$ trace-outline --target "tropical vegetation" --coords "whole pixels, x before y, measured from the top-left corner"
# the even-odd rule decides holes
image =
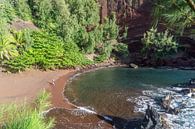
[[[44,111],[48,110],[48,109],[50,106],[50,104],[48,100],[50,96],[50,94],[45,91],[42,91],[35,100],[35,102],[31,104],[28,104],[24,102],[23,104],[13,104],[5,105],[0,107],[0,128],[5,129],[51,129],[53,126],[54,128],[54,119],[46,118],[44,115]]]
[[[110,58],[112,54],[113,46],[116,45],[119,32],[119,28],[116,22],[115,14],[108,17],[103,24],[100,24],[99,5],[96,0],[27,0],[2,0],[0,3],[0,19],[1,17],[0,26],[0,61],[2,66],[13,72],[23,71],[29,68],[51,69],[60,68],[67,68],[91,64],[97,62],[101,62]],[[8,26],[18,19],[25,21],[32,21],[38,28],[34,30],[24,29],[18,30],[14,30]],[[95,54],[96,56],[93,61],[89,60],[84,56],[87,54]]]
[[[183,34],[187,33],[187,35],[194,34],[194,30],[191,27],[195,25],[195,5],[193,0],[158,0],[154,1],[154,6],[153,15],[155,20],[154,21],[154,25],[156,26],[159,24],[164,25],[164,27],[166,27],[176,34],[181,35],[185,35]]]
[[[142,41],[144,45],[144,46],[142,50],[143,54],[150,58],[160,58],[164,57],[169,54],[170,55],[172,53],[177,52],[177,49],[178,45],[174,39],[172,35],[169,34],[168,30],[167,30],[164,32],[157,32],[157,29],[152,28],[144,34],[144,39],[143,37]]]

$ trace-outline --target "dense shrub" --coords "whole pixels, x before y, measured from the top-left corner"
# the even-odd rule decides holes
[[[13,20],[16,16],[15,10],[14,9],[9,1],[5,0],[1,0],[0,3],[0,17],[2,18],[7,22],[9,22]]]
[[[38,96],[33,106],[29,104],[24,103],[24,104],[17,105],[15,104],[11,104],[3,106],[1,104],[0,111],[0,124],[1,128],[6,129],[49,129],[53,128],[54,124],[53,125],[54,121],[53,119],[47,120],[46,119],[43,115],[42,113],[49,108],[50,104],[48,101],[49,95],[49,94],[44,91]],[[35,108],[34,106],[35,104]]]
[[[108,59],[108,58],[106,54],[102,54],[100,55],[95,58],[95,62],[99,63],[103,62]]]
[[[173,38],[173,36],[172,36],[167,32],[169,31],[166,31],[161,33],[159,32],[158,34],[157,29],[152,28],[152,29],[144,34],[144,39],[143,37],[142,41],[144,45],[143,50],[142,49],[143,53],[144,53],[149,57],[151,57],[160,58],[177,51],[177,48],[178,46],[176,42]]]
[[[9,2],[10,1],[5,0],[1,0],[0,3],[0,34],[4,35],[5,34],[9,34],[9,32],[8,23],[12,21],[16,16],[15,14],[15,10],[14,10]]]
[[[7,61],[7,60],[3,62],[4,64],[4,68],[5,66],[7,70],[13,72],[17,72],[26,70],[28,68],[33,67],[31,66],[35,64],[35,57],[34,59],[33,55],[29,54],[29,52],[24,52],[23,54],[11,60]]]
[[[116,55],[117,53],[117,56],[122,57],[127,57],[129,54],[128,46],[125,44],[120,43],[115,45],[114,46],[113,50]]]
[[[73,42],[70,41],[64,44],[64,51],[65,49],[63,57],[62,66],[69,67],[81,66],[87,65],[92,63],[92,62],[86,59],[83,54],[81,54],[77,45]]]
[[[32,37],[32,33],[33,31],[29,29],[25,29],[17,31],[12,30],[12,32],[11,32],[15,40],[15,42],[17,46],[17,48],[20,54],[21,54],[25,51],[31,46],[33,42],[32,39],[33,41]]]
[[[194,22],[195,16],[194,9],[191,8],[190,2],[187,2],[190,0],[155,0],[157,1],[153,1],[154,7],[153,5],[154,10],[153,8],[154,25],[162,24],[166,26],[163,27],[166,27],[177,34],[184,35],[186,31],[187,33],[185,34],[194,34],[194,28],[191,26],[193,26],[195,21]],[[192,1],[193,3],[193,0]]]
[[[116,23],[115,13],[114,15],[113,13],[109,19],[106,19],[106,21],[103,25],[103,36],[104,40],[108,40],[117,39],[117,37],[119,33],[119,28],[117,24]]]
[[[17,16],[22,19],[25,20],[31,20],[32,18],[31,12],[30,8],[28,4],[28,0],[9,0],[7,1],[11,1],[10,2],[12,6],[15,10]]]
[[[100,20],[99,13],[99,5],[97,1],[95,0],[65,0],[69,5],[70,12],[72,16],[75,16],[79,24],[83,26],[93,25],[97,25],[98,24]]]
[[[63,18],[61,16],[60,19],[55,19],[59,16],[64,15],[64,13],[58,13],[58,12],[63,6],[64,5],[59,2],[60,1],[64,1],[62,0],[28,0],[28,3],[31,10],[34,23],[39,27],[43,29],[46,29],[50,31],[51,29],[55,29],[56,31],[56,26],[59,24],[55,21],[59,20],[58,21],[62,20],[63,22]],[[55,3],[55,2],[60,3],[58,7],[57,5],[57,9]]]
[[[96,49],[96,53],[97,53],[101,56],[97,57],[100,59],[96,59],[96,61],[99,60],[99,62],[103,61],[107,59],[111,56],[112,50],[114,49],[114,45],[118,44],[117,43],[117,40],[116,40],[119,33],[119,29],[116,23],[116,20],[114,14],[109,20],[108,18],[104,24],[100,26],[99,30],[101,31],[95,33],[99,35],[96,35],[98,40],[96,42],[97,43],[98,43],[95,48]],[[99,42],[97,42],[98,41],[99,39]],[[101,36],[103,37],[100,37]]]
[[[19,56],[9,61],[5,62],[7,69],[8,69],[13,72],[22,71],[33,66],[42,69],[52,69],[66,67],[73,67],[79,65],[84,65],[89,63],[79,51],[79,49],[75,44],[70,42],[66,43],[64,43],[60,37],[42,32],[33,32],[32,36],[33,40],[33,42],[30,48],[29,49]]]

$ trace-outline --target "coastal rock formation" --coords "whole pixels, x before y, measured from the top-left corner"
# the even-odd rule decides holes
[[[164,123],[166,123],[164,119],[163,120],[163,116],[158,113],[155,109],[150,106],[148,106],[148,110],[147,108],[146,113],[143,121],[141,127],[141,129],[169,129],[169,127]]]
[[[171,105],[172,100],[174,99],[172,95],[166,95],[168,96],[164,96],[166,97],[162,99],[162,106],[166,111],[168,113],[173,114],[177,114],[181,111],[177,108],[173,108]]]
[[[194,108],[195,102],[195,89],[194,91],[195,83],[195,79],[190,79],[188,82],[175,84],[168,87],[163,88],[159,88],[155,90],[151,90],[145,91],[143,92],[143,96],[140,97],[135,99],[136,104],[137,104],[135,112],[136,111],[145,113],[145,116],[140,128],[145,129],[170,129],[168,128],[175,129],[182,129],[190,127],[194,129],[195,127],[194,121],[195,117],[195,112]],[[147,105],[151,105],[147,107]]]

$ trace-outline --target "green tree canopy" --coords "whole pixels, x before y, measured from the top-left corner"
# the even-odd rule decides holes
[[[190,29],[193,25],[195,25],[195,6],[193,1],[191,0],[155,0],[154,2],[154,6],[153,15],[155,19],[154,21],[154,25],[161,24],[163,24],[171,30],[181,35],[183,35],[186,29]],[[192,32],[194,31],[190,30],[190,33],[194,33]]]

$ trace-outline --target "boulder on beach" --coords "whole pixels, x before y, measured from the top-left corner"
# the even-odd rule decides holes
[[[133,63],[132,64],[131,62],[130,67],[133,68],[137,69],[138,67],[139,66]]]

